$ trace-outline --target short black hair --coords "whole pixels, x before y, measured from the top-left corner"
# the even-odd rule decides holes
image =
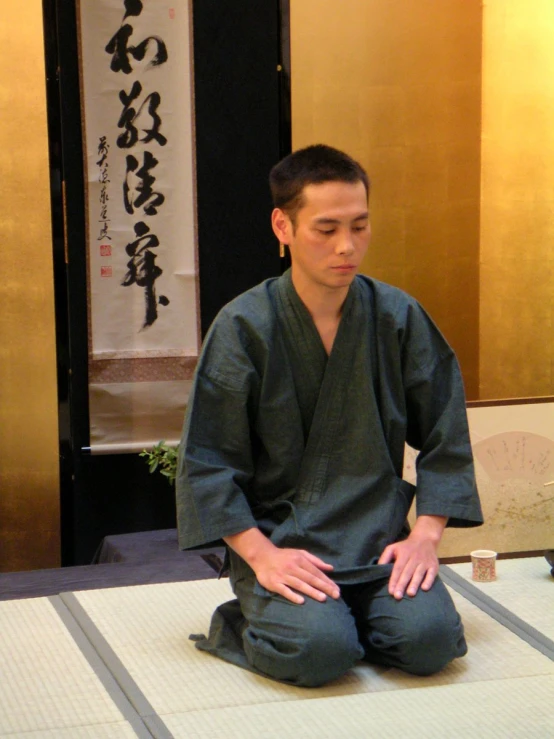
[[[316,144],[296,151],[288,155],[273,167],[270,173],[269,181],[274,207],[284,210],[294,223],[297,212],[303,206],[303,190],[307,185],[329,182],[363,183],[369,198],[370,184],[367,173],[361,165],[347,154],[335,148],[322,144]]]

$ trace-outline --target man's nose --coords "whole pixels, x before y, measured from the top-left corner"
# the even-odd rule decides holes
[[[347,254],[351,254],[354,250],[354,245],[352,235],[350,232],[346,232],[341,234],[338,241],[336,249],[337,253],[342,255]]]

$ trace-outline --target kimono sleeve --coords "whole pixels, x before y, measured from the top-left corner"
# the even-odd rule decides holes
[[[430,318],[418,304],[414,303],[409,310],[403,349],[403,367],[407,420],[407,443],[420,452],[416,461],[417,473],[416,506],[418,515],[433,515],[448,516],[448,526],[468,527],[483,524],[483,518],[476,485],[472,451],[470,441],[462,377],[456,356]]]
[[[176,485],[179,544],[182,549],[209,544],[257,525],[247,500],[247,490],[253,475],[253,463],[249,414],[257,381],[257,376],[236,328],[224,316],[220,316],[208,334],[198,365],[188,405],[179,455]]]

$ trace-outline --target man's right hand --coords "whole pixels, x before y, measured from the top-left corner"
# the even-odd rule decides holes
[[[339,587],[324,573],[332,571],[333,566],[304,550],[278,548],[259,529],[253,528],[225,538],[225,542],[240,556],[247,562],[254,571],[259,582],[266,589],[282,596],[294,603],[303,604],[305,595],[322,602],[329,596],[336,599],[340,596]]]

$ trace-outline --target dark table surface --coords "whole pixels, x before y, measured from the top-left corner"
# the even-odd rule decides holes
[[[62,592],[103,588],[215,578],[222,562],[224,550],[220,547],[183,552],[178,549],[176,529],[109,536],[104,538],[92,565],[8,573],[0,573],[0,600],[54,595]]]

